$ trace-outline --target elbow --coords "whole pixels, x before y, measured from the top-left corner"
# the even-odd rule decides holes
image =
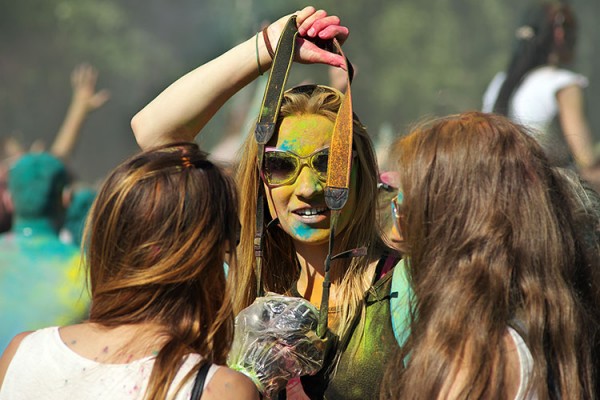
[[[151,145],[148,140],[148,135],[145,134],[146,130],[145,128],[147,124],[144,120],[143,116],[140,116],[141,112],[139,112],[133,116],[130,122],[130,125],[136,141],[138,145],[141,149],[146,149],[152,146]]]

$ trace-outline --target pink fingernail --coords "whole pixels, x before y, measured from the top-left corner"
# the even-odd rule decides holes
[[[313,36],[315,35],[315,31],[314,28],[310,28],[307,33],[309,36]]]

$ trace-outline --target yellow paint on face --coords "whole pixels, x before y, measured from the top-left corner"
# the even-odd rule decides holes
[[[287,185],[271,188],[265,187],[268,193],[267,197],[270,211],[273,218],[278,217],[281,228],[296,241],[318,245],[327,245],[330,227],[330,212],[323,213],[319,211],[320,216],[312,218],[301,215],[303,210],[322,210],[326,208],[324,193],[325,184],[319,180],[317,175],[312,169],[305,165],[301,169],[296,180]],[[307,114],[288,116],[283,120],[276,138],[276,142],[270,144],[280,149],[290,151],[300,156],[306,156],[324,147],[329,147],[334,127],[334,122],[321,115]],[[350,221],[355,207],[355,191],[351,189],[349,201],[343,210],[337,228],[337,232],[343,231]],[[351,187],[355,186],[355,174],[354,172]]]

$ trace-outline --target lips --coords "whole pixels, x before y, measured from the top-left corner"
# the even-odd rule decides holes
[[[308,224],[321,222],[327,219],[330,214],[330,210],[324,206],[318,207],[304,207],[293,210],[292,212],[297,219],[304,223]]]

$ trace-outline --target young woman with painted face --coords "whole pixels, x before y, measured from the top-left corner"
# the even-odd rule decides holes
[[[254,137],[248,137],[241,154],[238,181],[241,199],[240,216],[242,227],[238,256],[241,267],[232,273],[234,284],[234,311],[239,312],[254,301],[256,294],[254,239],[258,191],[264,192],[266,229],[263,252],[263,284],[266,291],[305,297],[316,306],[320,307],[325,260],[328,253],[331,211],[326,206],[324,195],[328,154],[336,118],[343,96],[338,90],[324,86],[308,85],[287,90],[280,108],[275,134],[266,147],[262,171],[257,168],[257,146]],[[330,328],[339,340],[334,339],[323,370],[316,377],[302,377],[303,390],[313,398],[365,399],[376,395],[387,355],[397,344],[391,324],[390,309],[391,270],[398,258],[386,257],[387,249],[381,240],[376,220],[378,171],[372,144],[364,127],[354,115],[353,126],[353,157],[349,200],[343,209],[337,226],[334,253],[362,247],[367,248],[367,255],[333,262],[331,267]],[[222,104],[235,93],[258,76],[256,48],[262,72],[270,66],[271,60],[262,38],[257,42],[253,38],[177,80],[133,118],[131,126],[141,147],[178,140],[191,141]],[[338,18],[308,7],[296,13],[298,32],[296,61],[343,66],[345,61],[341,56],[318,48],[310,41],[317,38],[345,40],[349,30],[339,24]],[[284,17],[267,28],[270,41],[275,44],[288,17]],[[275,217],[279,222],[268,225]]]
[[[407,272],[414,294],[409,338],[387,370],[382,399],[596,399],[594,383],[598,362],[599,295],[600,279],[598,256],[597,226],[581,225],[581,214],[594,208],[579,197],[584,193],[551,166],[542,149],[526,129],[499,115],[472,112],[438,119],[418,127],[398,142],[394,152],[399,168],[401,194],[396,201],[398,221],[406,246]]]

